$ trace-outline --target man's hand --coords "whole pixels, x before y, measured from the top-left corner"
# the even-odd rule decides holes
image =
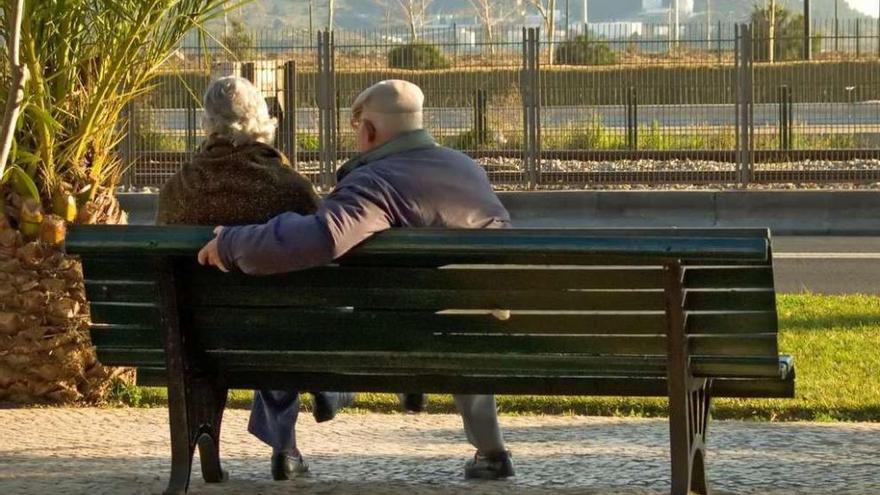
[[[223,264],[220,258],[218,247],[218,238],[223,229],[223,226],[219,226],[214,229],[215,238],[206,244],[198,253],[198,262],[204,266],[214,266],[224,272],[230,271]]]

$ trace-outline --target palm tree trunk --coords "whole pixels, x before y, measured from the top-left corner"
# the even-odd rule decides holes
[[[29,75],[27,69],[20,62],[20,43],[22,19],[24,15],[24,0],[17,0],[13,7],[12,16],[12,37],[9,41],[10,67],[12,78],[9,89],[0,132],[0,178],[3,177],[11,148],[14,135],[15,123],[17,122],[24,98],[25,85]]]

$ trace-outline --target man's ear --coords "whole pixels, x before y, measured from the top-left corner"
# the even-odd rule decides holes
[[[377,131],[374,125],[371,121],[367,120],[363,120],[362,125],[364,126],[367,133],[368,141],[372,143],[376,140],[377,135]]]

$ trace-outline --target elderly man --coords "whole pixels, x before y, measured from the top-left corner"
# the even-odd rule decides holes
[[[492,190],[485,173],[472,159],[461,153],[439,146],[422,127],[423,93],[415,84],[400,80],[387,80],[376,84],[362,92],[352,105],[352,126],[357,133],[358,155],[337,171],[338,185],[325,199],[315,214],[284,213],[264,224],[234,227],[217,227],[217,236],[199,252],[199,262],[225,270],[236,269],[249,274],[270,274],[304,269],[330,263],[375,233],[394,227],[501,228],[509,225],[509,215]],[[491,395],[456,395],[455,403],[462,416],[468,440],[478,451],[465,467],[465,477],[470,478],[497,479],[513,475],[513,466],[498,425],[495,398]]]
[[[195,157],[167,182],[160,193],[157,224],[241,225],[265,222],[282,212],[311,214],[317,211],[319,199],[311,183],[291,168],[287,158],[270,144],[274,138],[276,122],[269,114],[265,100],[248,80],[236,77],[224,77],[210,84],[204,98],[205,117],[202,121],[207,138]],[[256,391],[248,430],[273,448],[272,473],[274,480],[284,480],[307,471],[308,467],[297,447],[295,436],[295,426],[300,404],[299,393],[284,391]],[[354,395],[346,393],[314,393],[315,402],[314,415],[318,423],[334,418],[337,409],[350,403]]]

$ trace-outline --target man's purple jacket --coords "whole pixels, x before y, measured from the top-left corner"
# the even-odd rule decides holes
[[[341,179],[336,187],[325,199],[317,212],[311,216],[285,212],[265,224],[224,228],[219,237],[218,247],[221,260],[227,268],[254,275],[262,275],[294,271],[327,264],[339,257],[375,233],[391,228],[503,228],[510,224],[509,214],[492,190],[486,174],[469,156],[447,148],[434,145],[393,154],[359,165]]]

